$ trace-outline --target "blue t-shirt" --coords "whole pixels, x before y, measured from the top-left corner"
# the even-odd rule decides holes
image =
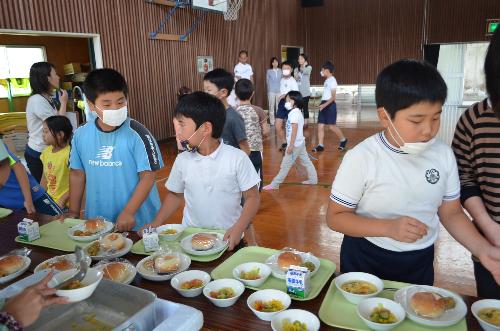
[[[12,209],[20,209],[24,208],[24,202],[25,200],[20,186],[14,171],[11,171],[8,179],[5,184],[0,190],[0,207]],[[45,191],[39,184],[33,176],[28,173],[28,179],[31,190],[32,198],[33,202],[37,201],[40,198],[44,195]],[[16,155],[11,152],[5,145],[11,159],[17,163],[20,162]]]
[[[110,132],[104,132],[97,126],[96,121],[90,122],[77,129],[73,137],[70,158],[70,169],[84,170],[86,177],[86,195],[85,218],[91,218],[102,216],[114,223],[132,196],[140,180],[139,173],[145,171],[155,171],[163,167],[163,162],[157,142],[150,132],[140,123],[132,119],[127,119],[121,126]],[[153,220],[160,207],[160,198],[155,184],[149,194],[135,215],[136,224],[133,230],[137,230],[145,224]]]

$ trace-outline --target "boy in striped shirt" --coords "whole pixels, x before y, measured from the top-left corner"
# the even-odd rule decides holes
[[[500,113],[500,29],[498,29],[492,38],[485,61],[485,69],[486,87],[489,98],[473,105],[463,113],[457,124],[452,146],[456,157],[461,185],[461,202],[473,219],[475,224],[491,244],[500,247]],[[495,281],[492,275],[477,258],[473,256],[474,267],[478,296],[488,298],[500,299],[500,287]]]

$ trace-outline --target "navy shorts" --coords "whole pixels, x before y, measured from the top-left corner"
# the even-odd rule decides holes
[[[285,108],[285,104],[286,102],[284,97],[280,102],[279,102],[277,111],[275,117],[279,119],[287,119],[287,118],[289,111]]]
[[[382,279],[422,285],[433,285],[434,281],[434,270],[433,266],[434,258],[434,245],[421,250],[402,252],[389,251],[378,246],[363,238],[355,238],[345,235],[341,246],[340,261],[340,268],[343,273],[350,272],[364,272],[372,274]]]
[[[323,124],[329,125],[333,125],[336,124],[337,116],[337,114],[336,103],[334,102],[328,106],[321,111],[319,111],[318,119],[318,123]],[[324,104],[326,101],[322,100],[320,104]]]
[[[33,203],[37,213],[53,216],[61,215],[64,212],[58,205],[49,195],[49,194],[45,192],[44,194],[35,201]]]

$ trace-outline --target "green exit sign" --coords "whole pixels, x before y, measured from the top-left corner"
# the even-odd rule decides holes
[[[500,19],[488,19],[487,22],[487,35],[492,35],[496,30],[500,24]]]

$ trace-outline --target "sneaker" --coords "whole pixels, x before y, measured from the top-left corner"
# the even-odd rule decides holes
[[[279,189],[275,187],[270,184],[265,186],[264,185],[263,190],[267,191],[272,190],[277,190]]]
[[[284,152],[285,151],[287,147],[287,143],[283,143],[279,149],[280,152]]]
[[[318,182],[314,182],[310,180],[305,180],[307,181],[303,181],[302,184],[305,185],[316,185],[317,183]]]
[[[324,151],[324,147],[321,145],[319,145],[312,149],[313,152],[320,152]]]
[[[347,142],[349,140],[345,139],[344,140],[340,142],[338,149],[338,150],[342,151],[346,148]]]

